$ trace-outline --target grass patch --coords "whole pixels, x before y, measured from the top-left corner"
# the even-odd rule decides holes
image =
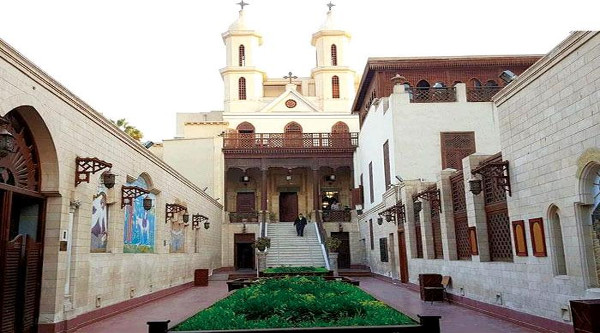
[[[290,277],[281,279],[263,279],[254,285],[239,290],[186,320],[174,328],[175,331],[198,330],[231,330],[236,329],[295,328],[351,326],[396,325],[417,324],[412,319],[379,301],[355,286],[340,282],[329,282],[319,277]]]
[[[281,273],[285,274],[302,273],[326,273],[330,271],[323,267],[312,267],[314,266],[306,267],[294,267],[288,266],[290,267],[283,266],[285,267],[275,267],[266,269],[262,272],[267,274],[272,273]]]

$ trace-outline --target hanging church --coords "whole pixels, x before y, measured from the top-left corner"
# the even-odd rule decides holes
[[[264,37],[249,25],[244,1],[238,17],[222,35],[226,66],[220,70],[224,91],[223,111],[177,114],[176,136],[147,149],[5,42],[0,39],[0,326],[2,332],[70,332],[123,311],[191,287],[196,269],[206,269],[209,273],[254,274],[268,266],[323,266],[341,274],[363,274],[419,291],[425,275],[447,276],[446,300],[540,331],[571,332],[575,318],[571,300],[600,300],[600,78],[600,32],[575,31],[546,55],[370,58],[359,75],[346,63],[351,34],[336,24],[331,3],[322,23],[311,36],[317,60],[309,78],[291,74],[272,79],[254,64]],[[296,235],[293,223],[301,213],[309,222],[302,237]],[[264,253],[252,247],[258,237],[269,237],[272,246]],[[337,251],[326,246],[328,238],[340,239]]]

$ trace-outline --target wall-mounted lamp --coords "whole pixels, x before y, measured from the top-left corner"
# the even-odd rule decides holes
[[[291,181],[292,180],[292,176],[291,175],[287,175],[286,178],[287,181]]]
[[[89,183],[90,179],[90,174],[94,174],[99,171],[112,168],[112,164],[94,157],[95,158],[88,158],[76,157],[75,186],[83,182]],[[0,138],[2,135],[2,131],[0,131]]]
[[[244,185],[248,185],[247,184],[250,180],[248,176],[247,175],[243,175],[245,176],[240,177],[240,182],[244,183]]]
[[[105,172],[102,175],[102,181],[105,187],[109,189],[113,188],[116,182],[116,175],[110,172],[110,170]]]
[[[187,213],[187,209],[182,216],[182,218],[183,222],[187,224],[189,221],[190,216],[188,212]]]
[[[382,217],[378,217],[377,220],[378,225],[382,225],[383,223],[383,219]]]
[[[148,196],[146,196],[143,200],[143,206],[144,210],[149,211],[153,206],[153,199]]]
[[[136,186],[122,186],[121,195],[121,209],[128,205],[132,205],[134,200],[142,195],[150,193],[149,191],[140,187]],[[152,206],[152,200],[147,197],[144,200],[143,204],[145,210],[149,210]],[[146,199],[150,200],[149,208],[146,208],[147,204]]]
[[[16,152],[16,140],[14,136],[8,131],[6,127],[11,123],[3,117],[0,117],[0,125],[2,128],[0,131],[0,157],[4,157],[11,153]]]
[[[469,185],[469,191],[475,195],[477,195],[481,193],[482,191],[482,181],[479,179],[472,179],[468,181]]]
[[[414,204],[413,202],[415,212],[420,212],[422,209],[422,202],[420,201],[414,201]]]
[[[198,213],[192,216],[192,228],[195,229],[200,229],[200,225],[202,224],[202,221],[204,221],[204,228],[209,230],[210,224],[208,220],[208,217],[202,215]]]
[[[336,181],[336,175],[334,174],[330,174],[332,175],[327,175],[325,178],[325,180],[329,182],[333,182]]]
[[[166,210],[165,223],[167,223],[173,219],[176,213],[178,213],[184,211],[188,212],[186,207],[179,204],[168,204],[167,202],[166,206]],[[188,218],[189,220],[189,216],[188,214]]]

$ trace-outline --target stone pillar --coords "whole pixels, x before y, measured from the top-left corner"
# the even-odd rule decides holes
[[[261,169],[261,211],[263,211],[263,223],[266,218],[266,214],[268,203],[267,198],[268,200],[267,187],[267,169]]]
[[[476,227],[478,250],[479,255],[472,256],[472,260],[476,262],[483,262],[491,260],[489,249],[488,233],[483,191],[479,194],[475,195],[469,191],[469,185],[468,181],[471,179],[481,179],[480,175],[472,175],[471,170],[478,166],[480,162],[491,156],[489,155],[484,155],[472,154],[462,160],[463,166],[465,190],[467,213],[468,223],[469,227]]]
[[[407,258],[409,259],[417,257],[416,234],[413,195],[416,194],[416,187],[420,181],[405,181],[405,186],[401,190],[400,197],[405,206],[405,221],[404,226],[406,243],[407,253]]]
[[[330,268],[333,272],[334,276],[339,276],[338,267],[338,253],[336,252],[330,252],[329,255]]]
[[[260,272],[264,271],[267,267],[266,266],[266,260],[267,252],[265,251],[257,251],[258,265],[257,269],[259,273]]]
[[[440,190],[440,195],[441,201],[440,203],[442,211],[440,214],[440,220],[443,250],[445,260],[456,260],[458,259],[454,221],[452,193],[451,189],[450,176],[454,174],[457,171],[453,169],[446,169],[441,171],[440,178],[438,182],[438,187]]]
[[[320,222],[319,210],[320,208],[320,188],[319,169],[312,169],[313,177],[313,205],[315,213],[314,220],[316,222]]]
[[[431,219],[431,204],[429,200],[422,200],[422,209],[420,213],[420,220],[422,237],[423,251],[423,259],[435,259],[435,254],[433,237],[433,231]],[[422,183],[418,190],[419,193],[424,190],[428,187],[432,185],[432,183]]]
[[[457,102],[467,102],[467,97],[466,84],[464,83],[458,83],[454,86],[455,88],[456,94],[456,98]]]

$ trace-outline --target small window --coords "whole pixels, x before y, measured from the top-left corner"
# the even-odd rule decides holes
[[[241,122],[236,128],[239,134],[240,133],[246,133],[246,134],[255,132],[255,128],[251,123],[247,122]]]
[[[337,76],[333,76],[332,79],[332,98],[336,99],[340,98],[339,79],[339,77]]]
[[[238,91],[239,97],[238,95],[239,100],[246,100],[246,80],[244,77],[240,77],[238,81]]]
[[[331,47],[331,65],[333,66],[337,66],[337,48],[335,44],[332,44]]]
[[[240,45],[239,48],[239,66],[245,66],[245,47],[244,45]]]
[[[369,176],[370,194],[370,202],[373,203],[374,201],[374,191],[373,172],[373,164],[371,161],[369,164]]]
[[[380,251],[380,256],[381,262],[387,262],[389,261],[388,252],[388,243],[387,238],[381,238],[379,239]]]
[[[478,88],[482,86],[481,82],[478,79],[474,78],[470,80],[470,83],[472,87]]]
[[[485,85],[487,87],[497,87],[498,85],[496,81],[494,80],[488,80]]]
[[[373,220],[371,219],[369,220],[369,224],[370,242],[370,246],[371,250],[374,250],[374,239],[373,224]]]

